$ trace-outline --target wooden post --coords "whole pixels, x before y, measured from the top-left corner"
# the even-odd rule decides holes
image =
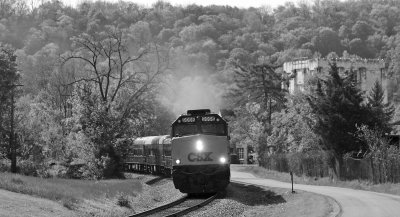
[[[291,179],[292,189],[292,193],[295,193],[293,185],[293,172],[290,172]]]

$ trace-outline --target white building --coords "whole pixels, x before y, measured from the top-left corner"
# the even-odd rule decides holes
[[[340,58],[332,60],[328,60],[324,58],[317,58],[315,59],[302,59],[284,63],[283,69],[289,76],[294,77],[289,82],[288,90],[292,94],[296,91],[304,91],[304,85],[309,77],[318,73],[325,75],[329,73],[330,66],[329,63],[335,61],[339,70],[339,74],[344,75],[345,72],[350,72],[351,69],[356,76],[357,82],[361,90],[364,91],[369,92],[377,79],[380,83],[385,91],[385,97],[384,102],[388,102],[387,79],[387,71],[384,60],[378,59],[348,59]]]

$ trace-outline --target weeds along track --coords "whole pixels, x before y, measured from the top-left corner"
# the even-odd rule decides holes
[[[192,196],[185,196],[175,201],[153,209],[143,212],[128,216],[130,217],[140,217],[144,216],[159,217],[174,217],[181,216],[198,209],[203,207],[217,198],[220,194],[216,193],[211,195],[210,194],[206,195]]]
[[[161,177],[156,177],[150,180],[145,182],[145,184],[149,185],[153,185],[165,179],[167,179],[166,177],[160,176]],[[169,180],[171,180],[170,178]]]

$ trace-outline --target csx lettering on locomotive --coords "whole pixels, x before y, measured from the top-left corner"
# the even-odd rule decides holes
[[[213,159],[209,156],[213,153],[211,152],[210,152],[192,153],[194,152],[190,153],[189,152],[188,159],[190,162],[199,161],[213,161]]]

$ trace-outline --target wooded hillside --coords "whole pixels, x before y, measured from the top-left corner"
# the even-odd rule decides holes
[[[309,150],[332,150],[344,144],[331,145],[332,141],[317,131],[326,128],[327,119],[321,120],[321,105],[334,96],[327,93],[331,87],[315,81],[309,84],[322,91],[321,97],[313,101],[309,96],[289,96],[280,87],[282,76],[280,66],[283,62],[302,57],[344,57],[385,59],[391,81],[400,80],[400,2],[396,0],[316,0],[312,3],[286,4],[274,9],[267,7],[242,9],[226,6],[176,6],[160,1],[148,8],[129,2],[110,3],[101,1],[80,3],[76,8],[67,7],[59,1],[44,1],[35,8],[26,0],[0,0],[0,100],[0,154],[7,160],[17,159],[19,170],[24,173],[49,177],[49,165],[58,164],[63,168],[56,171],[58,176],[96,178],[117,176],[128,139],[140,136],[168,134],[171,121],[187,109],[207,105],[213,110],[225,110],[230,115],[226,117],[230,122],[233,143],[245,143],[258,149],[262,155],[272,143],[282,152],[301,152]],[[391,102],[397,104],[400,100],[398,82],[392,82],[389,88],[392,96]],[[365,148],[355,144],[335,152],[336,154]],[[71,165],[82,165],[82,169],[74,172]],[[354,98],[359,109],[362,104],[358,96]],[[373,127],[370,120],[358,123]],[[349,128],[352,132],[357,129],[351,121]],[[267,64],[268,68],[256,68],[262,64]],[[350,91],[344,87],[344,96]]]

